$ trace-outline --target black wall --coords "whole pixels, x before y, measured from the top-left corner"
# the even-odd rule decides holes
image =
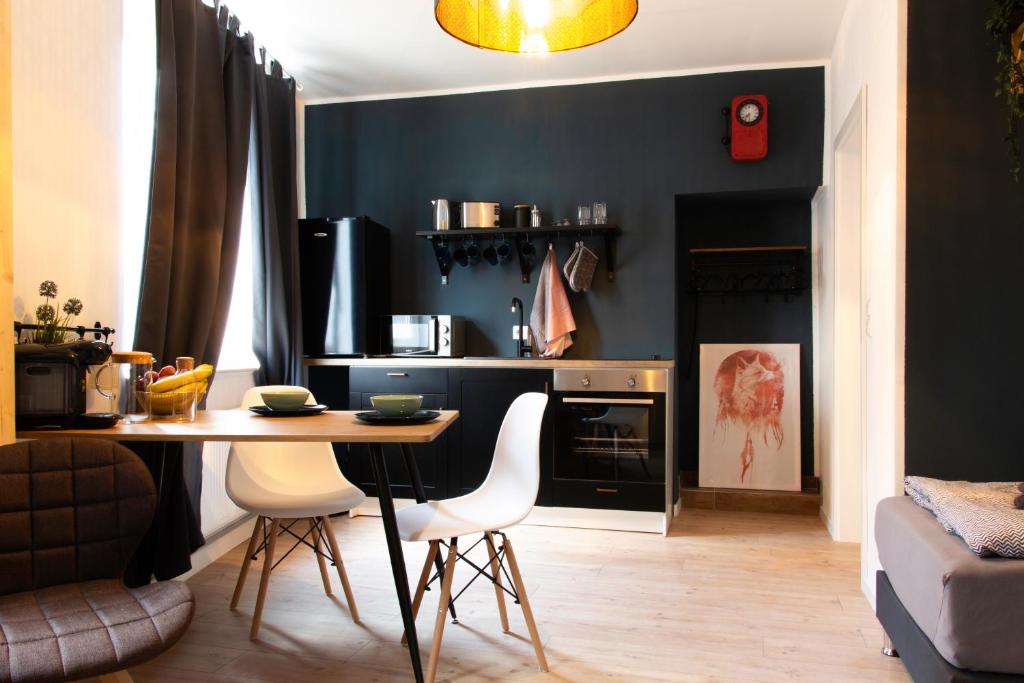
[[[570,296],[580,334],[568,357],[642,358],[654,353],[670,358],[676,353],[675,198],[680,194],[734,191],[805,190],[821,183],[824,109],[824,73],[822,67],[718,74],[405,99],[319,105],[306,107],[306,158],[307,216],[368,215],[392,229],[392,301],[395,312],[436,312],[462,315],[468,318],[467,354],[512,353],[510,299],[517,295],[531,307],[536,279],[523,285],[516,265],[455,267],[448,286],[442,286],[428,243],[413,236],[415,229],[429,229],[432,198],[500,201],[508,214],[513,203],[539,204],[546,222],[574,214],[576,204],[602,200],[608,203],[609,221],[620,225],[617,283],[605,282],[603,253],[595,241],[590,245],[602,258],[592,292]],[[767,160],[752,164],[733,163],[721,143],[724,125],[720,110],[734,95],[764,92],[769,98],[770,151]],[[571,243],[559,243],[559,260],[565,260]]]
[[[1021,447],[1024,400],[1024,309],[1020,299],[1024,253],[1024,186],[1010,179],[1004,141],[1006,107],[994,97],[995,47],[983,27],[991,4],[974,0],[910,0],[908,23],[906,432],[906,473],[944,478],[980,480],[1024,480],[1024,452]]]
[[[695,296],[687,291],[689,248],[811,245],[811,206],[808,198],[778,199],[758,199],[742,196],[717,196],[713,197],[680,197],[677,206],[679,279],[680,283],[678,306],[679,342],[677,381],[680,411],[679,434],[680,466],[683,471],[698,471],[699,419],[699,344],[705,343],[800,343],[800,412],[801,472],[808,476],[814,475],[813,410],[813,338],[812,297],[809,289],[794,295]],[[800,260],[806,283],[810,282],[811,257],[809,253]]]

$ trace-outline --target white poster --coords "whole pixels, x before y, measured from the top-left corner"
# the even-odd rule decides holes
[[[699,426],[699,485],[703,487],[801,491],[799,344],[702,344],[700,349]]]

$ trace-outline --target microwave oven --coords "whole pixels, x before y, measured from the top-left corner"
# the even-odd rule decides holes
[[[458,316],[442,315],[392,315],[384,317],[382,328],[382,351],[388,355],[397,356],[419,356],[462,357],[464,353],[464,319]]]

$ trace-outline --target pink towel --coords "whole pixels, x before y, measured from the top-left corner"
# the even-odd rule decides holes
[[[530,327],[534,337],[534,349],[541,357],[552,358],[560,358],[573,342],[570,334],[576,330],[576,325],[573,317],[557,263],[557,257],[551,244],[539,273],[537,289],[530,318]]]

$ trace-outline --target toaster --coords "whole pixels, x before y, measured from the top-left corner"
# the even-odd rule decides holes
[[[73,426],[86,412],[86,377],[88,366],[105,363],[111,355],[111,345],[97,340],[78,340],[68,343],[47,345],[28,343],[15,345],[15,419],[18,428],[56,427],[65,428]]]

